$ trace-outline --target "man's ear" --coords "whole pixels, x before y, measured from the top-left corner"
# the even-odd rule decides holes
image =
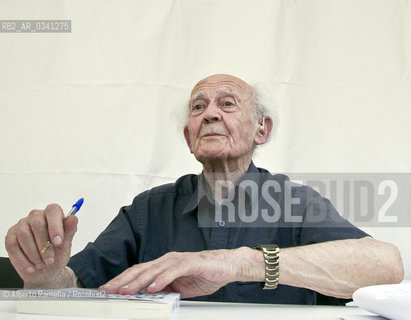
[[[189,148],[191,153],[193,153],[191,146],[191,142],[189,134],[188,126],[185,126],[184,129],[184,135],[187,145]]]
[[[273,126],[273,122],[270,116],[265,116],[263,121],[260,125],[256,134],[254,140],[255,145],[259,145],[263,144],[267,142],[270,136],[271,131]]]

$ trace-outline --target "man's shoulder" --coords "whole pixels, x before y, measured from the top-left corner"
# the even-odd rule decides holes
[[[192,174],[189,174],[182,176],[172,183],[169,183],[157,186],[145,191],[138,195],[138,197],[149,197],[166,196],[171,194],[180,195],[189,195],[193,193],[197,185],[198,181],[198,175]]]
[[[307,185],[303,184],[299,181],[293,181],[288,175],[281,173],[272,173],[267,170],[263,168],[257,168],[261,177],[261,181],[262,185],[268,181],[270,182],[275,181],[280,188],[277,192],[283,192],[287,189],[289,189],[290,193],[293,197],[297,197],[303,200],[315,196],[319,196],[318,192],[317,192],[311,187]]]
[[[286,181],[290,181],[290,177],[285,174],[279,173],[272,173],[268,170],[264,168],[258,167],[256,167],[256,170],[258,170],[258,174],[262,177],[263,181],[270,180],[274,180],[281,184],[285,183]]]

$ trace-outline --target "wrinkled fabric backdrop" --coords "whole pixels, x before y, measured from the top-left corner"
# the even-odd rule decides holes
[[[304,1],[244,0],[84,1],[7,1],[0,1],[0,19],[63,19],[72,21],[72,33],[0,34],[0,234],[3,240],[9,227],[33,210],[43,208],[50,203],[58,203],[67,211],[79,197],[85,197],[85,204],[79,214],[79,229],[73,245],[73,253],[82,249],[88,241],[92,241],[117,213],[121,206],[130,204],[135,195],[153,186],[174,181],[183,174],[201,172],[201,166],[189,152],[183,137],[184,114],[190,90],[199,79],[216,72],[233,74],[251,83],[264,82],[272,91],[278,103],[280,122],[277,136],[269,144],[258,149],[254,159],[256,165],[274,172],[411,172],[411,110],[411,2],[403,0],[324,0]],[[406,278],[411,279],[411,253],[407,245],[411,239],[411,228],[366,228],[375,238],[395,243],[400,248],[406,265]],[[0,255],[7,255],[2,239]]]

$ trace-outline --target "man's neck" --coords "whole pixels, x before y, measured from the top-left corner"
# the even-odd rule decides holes
[[[220,203],[227,195],[230,190],[243,178],[247,171],[250,165],[251,161],[251,157],[245,159],[237,159],[233,161],[209,161],[203,163],[203,173],[208,187],[213,197],[216,201]]]

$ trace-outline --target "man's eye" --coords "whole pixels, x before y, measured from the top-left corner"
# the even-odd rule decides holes
[[[227,107],[235,105],[233,103],[229,101],[225,101],[223,104],[223,106]]]
[[[204,107],[200,104],[196,104],[198,105],[194,105],[192,109],[194,110],[198,110],[197,111],[202,109]]]

